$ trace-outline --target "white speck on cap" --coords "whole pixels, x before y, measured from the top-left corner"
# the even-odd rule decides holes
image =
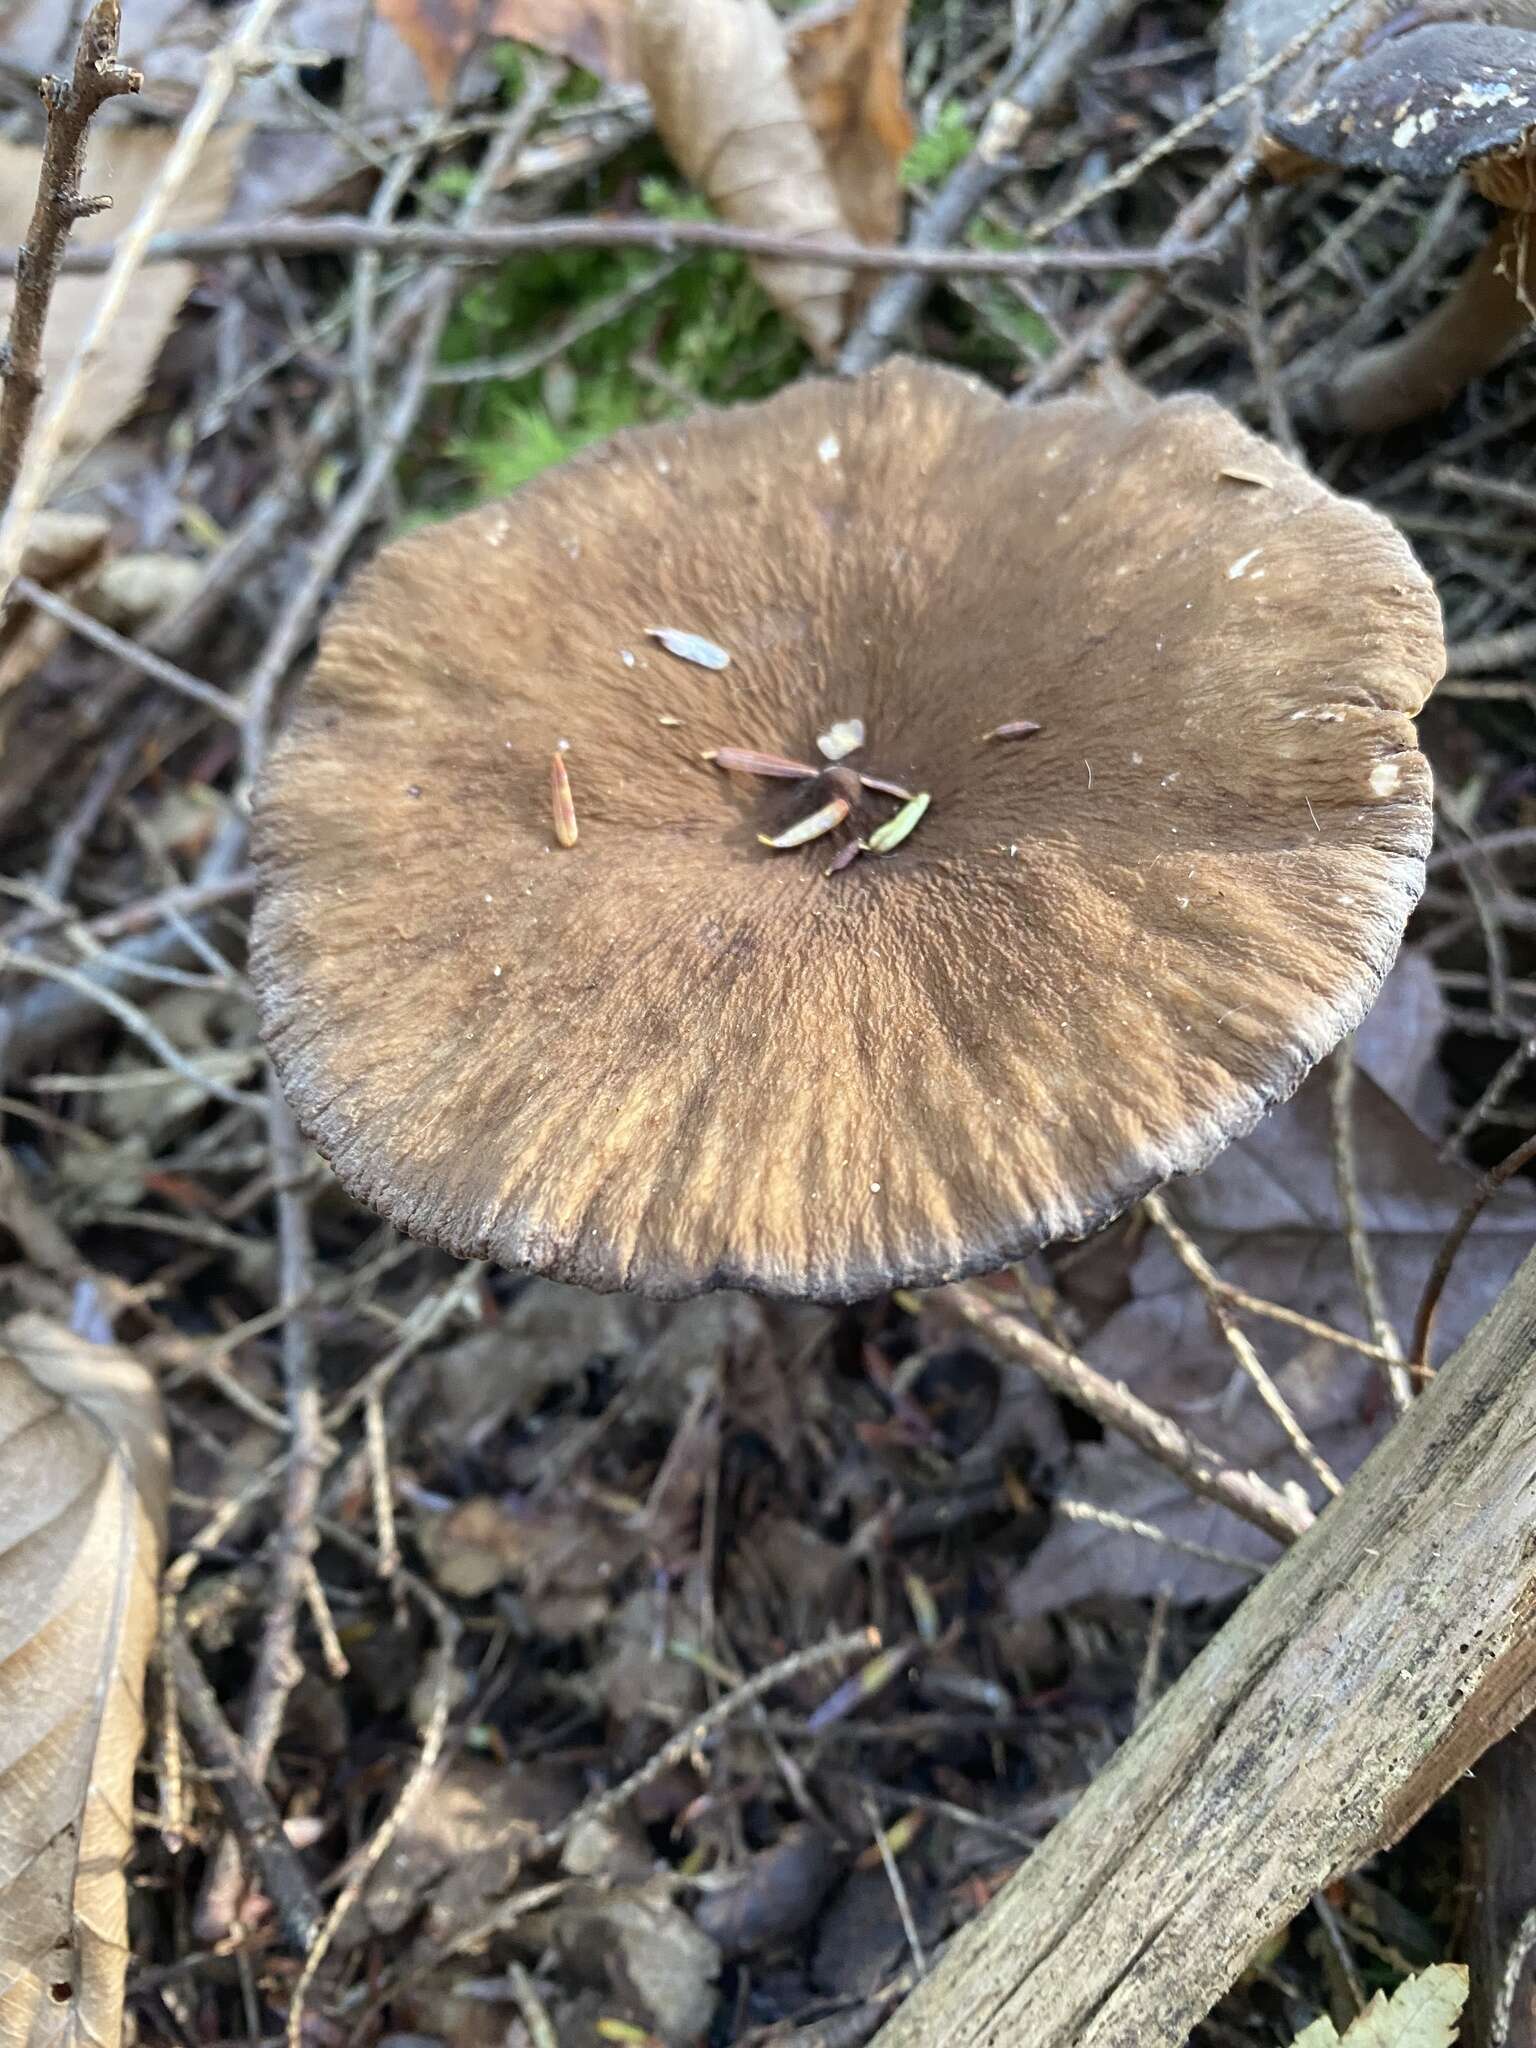
[[[1229,566],[1226,573],[1228,580],[1241,580],[1262,551],[1262,544],[1241,556]]]
[[[839,438],[834,434],[829,433],[819,443],[816,450],[819,461],[824,464],[829,464],[837,460],[841,452]]]
[[[1380,761],[1372,768],[1369,779],[1369,785],[1372,795],[1379,797],[1389,796],[1396,790],[1401,778],[1400,768],[1395,761]]]

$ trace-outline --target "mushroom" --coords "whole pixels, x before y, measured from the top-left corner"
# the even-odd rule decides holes
[[[1204,398],[1122,408],[1079,398],[1021,410],[958,374],[901,361],[853,383],[801,382],[764,403],[625,433],[492,504],[394,542],[340,603],[257,798],[254,962],[265,1040],[298,1119],[353,1195],[420,1240],[590,1286],[672,1297],[723,1285],[836,1301],[997,1268],[1043,1242],[1090,1233],[1167,1176],[1197,1169],[1296,1085],[1367,1009],[1396,952],[1430,845],[1430,776],[1410,723],[1444,661],[1437,601],[1403,540],[1378,514],[1340,499]],[[762,844],[823,803],[832,776],[863,838],[923,794],[931,801],[885,854],[829,865],[837,833],[786,848]],[[548,764],[561,739],[581,832],[567,848],[552,833]],[[678,658],[644,636],[661,619],[730,655],[723,669]],[[827,765],[816,738],[858,720],[862,744]],[[776,773],[721,767],[720,749],[768,755]]]
[[[1461,172],[1499,211],[1486,243],[1441,304],[1405,335],[1355,356],[1317,397],[1321,423],[1348,432],[1383,431],[1443,408],[1470,380],[1489,371],[1536,317],[1536,9],[1531,0],[1504,0],[1472,20],[1435,19],[1445,9],[1413,7],[1376,24],[1353,54],[1269,119],[1265,166],[1282,182],[1309,175],[1323,165],[1395,174],[1416,182],[1442,181]]]

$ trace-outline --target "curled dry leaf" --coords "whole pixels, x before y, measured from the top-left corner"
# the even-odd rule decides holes
[[[23,1315],[6,1324],[0,1359],[0,2048],[52,2048],[119,2040],[127,1948],[123,1863],[130,1844],[133,1773],[143,1734],[142,1685],[157,1615],[157,1585],[170,1463],[153,1379],[126,1350],[92,1344],[39,1315]]]
[[[901,167],[915,132],[905,101],[903,59],[909,0],[827,0],[796,15],[788,26],[792,80],[813,131],[819,142],[847,222],[860,240],[877,244],[894,242],[899,233],[902,215]]]
[[[1356,1039],[1354,1131],[1362,1222],[1372,1247],[1386,1313],[1405,1337],[1437,1249],[1477,1182],[1474,1174],[1437,1156],[1447,1114],[1436,1052],[1448,1020],[1431,964],[1411,949],[1402,956]],[[1327,1075],[1319,1075],[1204,1171],[1171,1189],[1168,1203],[1223,1278],[1262,1299],[1299,1309],[1354,1336],[1368,1336],[1338,1197]],[[1211,1316],[1205,1296],[1160,1232],[1151,1232],[1129,1276],[1130,1297],[1083,1346],[1090,1361],[1178,1420],[1240,1468],[1252,1468],[1275,1484],[1301,1483],[1319,1507],[1324,1496],[1235,1362]],[[1100,1594],[1151,1595],[1165,1589],[1178,1604],[1223,1597],[1252,1583],[1245,1571],[1091,1519],[1061,1514],[1009,1588],[1010,1608],[1020,1617],[1049,1613]],[[1311,1440],[1341,1479],[1347,1480],[1392,1420],[1377,1364],[1282,1324],[1247,1315],[1238,1318]],[[1217,1505],[1195,1499],[1179,1481],[1121,1442],[1080,1445],[1060,1492],[1089,1507],[1153,1525],[1166,1538],[1267,1567],[1276,1553],[1267,1538]],[[1536,1199],[1520,1185],[1508,1188],[1484,1210],[1462,1249],[1441,1305],[1436,1356],[1448,1355],[1508,1283],[1536,1236]]]
[[[61,469],[71,468],[135,409],[194,279],[190,262],[145,264],[134,277],[107,351],[91,376],[89,404],[75,409],[61,449]],[[111,207],[76,223],[71,245],[105,245],[121,235],[158,177],[176,138],[174,127],[116,125],[92,129],[80,189],[89,196],[109,196]],[[226,128],[209,137],[196,171],[173,202],[163,223],[166,232],[195,229],[222,220],[244,132]],[[44,398],[70,362],[92,318],[105,281],[101,275],[61,276],[55,288],[43,341]],[[36,189],[39,147],[0,141],[0,242],[15,246],[25,239]],[[0,332],[9,324],[14,284],[0,281]]]
[[[825,158],[795,92],[783,28],[766,0],[634,0],[636,65],[652,99],[658,133],[675,161],[726,221],[810,243],[844,241],[849,232]],[[772,260],[755,265],[764,287],[818,355],[829,356],[842,332],[851,274],[835,267]]]
[[[496,0],[488,9],[478,0],[379,0],[377,16],[392,27],[413,52],[436,100],[443,105],[451,98],[456,77],[464,58],[482,34],[512,38],[573,61],[610,84],[633,78],[629,0]]]

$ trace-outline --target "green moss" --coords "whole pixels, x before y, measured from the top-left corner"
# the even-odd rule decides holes
[[[902,164],[902,181],[908,188],[939,183],[969,155],[975,144],[976,134],[957,102],[946,102],[932,128],[916,137]]]
[[[533,373],[469,386],[455,403],[446,446],[457,471],[457,502],[500,494],[620,427],[674,415],[697,403],[721,403],[767,394],[792,377],[802,364],[804,349],[737,255],[703,251],[684,260],[651,292]],[[466,289],[445,336],[443,356],[449,364],[522,352],[636,283],[665,260],[650,251],[564,250],[517,259]],[[709,217],[703,204],[660,178],[641,183],[641,204],[658,219]]]

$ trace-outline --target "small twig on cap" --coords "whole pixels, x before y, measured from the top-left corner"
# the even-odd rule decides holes
[[[557,749],[551,757],[550,784],[554,834],[557,844],[564,849],[574,848],[578,844],[579,830],[572,790],[562,751]]]
[[[728,747],[707,750],[701,757],[721,770],[781,779],[811,779],[820,772],[815,766],[786,757],[747,749]]]
[[[846,798],[835,797],[808,816],[775,835],[758,834],[760,844],[776,850],[790,850],[806,844],[833,831],[849,817],[851,806]]]
[[[18,258],[16,291],[0,377],[5,385],[0,401],[0,511],[10,500],[42,387],[42,344],[49,309],[66,242],[76,221],[106,209],[110,199],[83,197],[80,187],[89,122],[109,98],[140,91],[141,74],[117,63],[120,24],[120,0],[97,0],[82,28],[69,80],[45,76],[38,87],[48,115],[34,211]]]

